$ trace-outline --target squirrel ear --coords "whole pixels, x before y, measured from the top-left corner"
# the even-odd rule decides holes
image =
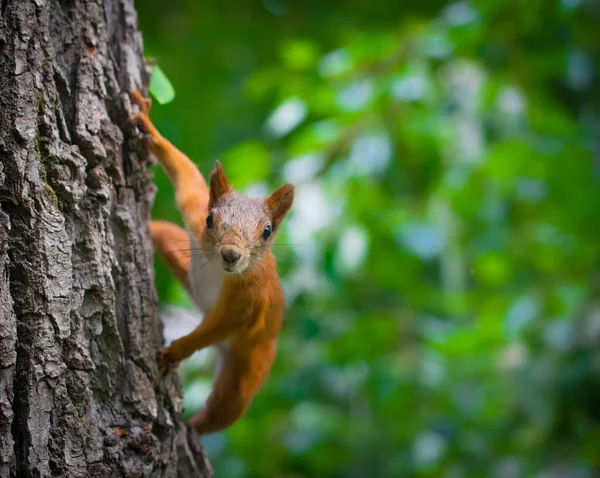
[[[224,171],[220,163],[217,159],[214,170],[210,173],[210,188],[209,207],[211,207],[222,195],[226,193],[231,189]]]
[[[286,184],[277,190],[268,198],[265,201],[268,210],[271,216],[273,230],[276,231],[279,227],[282,221],[292,205],[294,197],[294,186],[291,184]]]

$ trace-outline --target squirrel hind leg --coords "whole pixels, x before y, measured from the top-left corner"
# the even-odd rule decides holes
[[[190,423],[200,435],[204,435],[216,432],[227,428],[233,424],[244,414],[250,403],[252,397],[245,397],[241,390],[239,379],[239,371],[236,370],[235,359],[228,358],[225,362],[213,385],[212,391],[207,400],[204,409],[190,419]]]
[[[199,435],[204,435],[214,433],[225,429],[232,425],[241,418],[247,408],[247,404],[236,398],[231,397],[223,398],[218,402],[214,401],[210,404],[210,396],[204,409],[200,412],[190,419],[190,423]]]
[[[150,232],[152,241],[155,249],[166,263],[169,269],[186,289],[189,290],[188,274],[190,269],[191,258],[190,241],[187,232],[174,224],[164,221],[158,221],[154,220],[150,222]]]

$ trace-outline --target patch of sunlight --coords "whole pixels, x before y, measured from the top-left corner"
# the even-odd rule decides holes
[[[497,97],[497,105],[501,111],[510,116],[521,117],[525,111],[526,100],[520,89],[513,86],[502,88]]]
[[[372,134],[357,138],[353,143],[349,159],[350,165],[359,173],[368,175],[376,173],[382,173],[388,165],[392,156],[392,147],[390,139],[386,134]]]
[[[413,444],[413,457],[418,467],[426,467],[437,464],[445,452],[447,445],[447,441],[441,434],[430,431],[425,431],[417,436]]]
[[[424,259],[431,259],[439,255],[444,246],[444,240],[439,233],[435,226],[422,222],[410,222],[403,225],[400,230],[398,238],[402,245],[408,250],[414,254]]]
[[[341,90],[337,96],[337,103],[341,110],[347,112],[353,112],[363,110],[374,96],[375,89],[373,81],[370,79],[362,79],[354,82]]]
[[[343,274],[347,274],[355,270],[363,264],[367,255],[369,247],[369,238],[365,229],[358,226],[351,226],[344,229],[341,234],[338,243],[335,260],[335,266],[338,271]]]
[[[242,189],[241,193],[248,197],[253,198],[257,198],[261,199],[266,198],[274,191],[271,191],[269,185],[265,182],[255,182]]]
[[[286,100],[275,109],[266,121],[266,127],[270,134],[276,137],[282,137],[294,130],[307,116],[307,107],[305,102],[300,98],[294,97]]]
[[[292,217],[289,218],[288,225],[289,236],[294,238],[294,241],[302,244],[310,239],[314,233],[327,227],[339,216],[339,208],[335,207],[334,203],[326,197],[320,184],[314,182],[301,184],[296,187]]]
[[[321,170],[325,162],[323,155],[316,153],[309,153],[293,158],[284,165],[282,174],[285,181],[296,183],[309,181],[314,178],[316,174]]]
[[[184,400],[183,405],[185,409],[193,413],[195,413],[202,409],[209,394],[212,386],[212,381],[207,379],[196,379],[184,388]]]
[[[351,70],[353,66],[353,59],[349,52],[343,49],[337,49],[323,56],[319,64],[319,71],[322,76],[329,77],[339,75],[347,72]]]
[[[471,3],[466,1],[460,1],[451,4],[446,7],[443,13],[444,20],[450,25],[459,27],[460,26],[464,26],[474,22],[479,18],[477,12]]]
[[[403,101],[410,102],[424,99],[427,95],[430,89],[429,81],[426,75],[421,72],[412,72],[401,76],[393,82],[391,89],[392,96],[398,100]]]

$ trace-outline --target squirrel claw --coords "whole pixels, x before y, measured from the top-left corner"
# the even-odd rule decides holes
[[[129,117],[129,121],[134,125],[138,126],[142,132],[148,137],[151,138],[152,136],[150,132],[152,126],[147,115],[143,113],[138,112],[133,114]]]
[[[166,375],[172,372],[177,368],[179,364],[179,360],[175,357],[176,353],[172,346],[169,346],[162,349],[159,354],[159,360],[157,383]]]
[[[129,116],[129,121],[134,124],[143,122],[142,121],[143,117],[142,113],[133,113],[133,114]]]

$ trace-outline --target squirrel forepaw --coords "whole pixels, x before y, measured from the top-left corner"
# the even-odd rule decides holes
[[[140,91],[134,88],[130,93],[130,98],[131,96],[132,103],[138,106],[142,115],[148,115],[149,112],[152,105],[152,102],[150,98],[146,98],[142,95]]]
[[[129,117],[129,121],[134,125],[139,127],[146,140],[151,141],[153,140],[152,133],[152,126],[150,122],[149,118],[146,114],[139,112],[133,114]]]
[[[178,349],[172,344],[169,346],[165,347],[159,352],[158,365],[159,373],[157,378],[157,382],[158,381],[167,374],[175,370],[178,366],[180,361]]]
[[[140,128],[141,132],[145,135],[146,139],[152,143],[155,143],[160,136],[151,121],[148,114],[152,103],[150,99],[144,98],[138,90],[132,90],[130,94],[133,105],[138,105],[139,111],[130,115],[129,120],[131,124]]]
[[[143,114],[138,112],[137,113],[133,113],[133,114],[129,116],[129,121],[134,124],[142,124],[143,122]]]

